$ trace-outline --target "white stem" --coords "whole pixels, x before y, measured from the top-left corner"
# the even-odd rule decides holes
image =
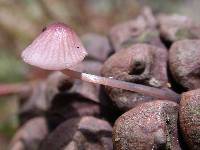
[[[63,70],[62,72],[65,74],[73,78],[79,79],[85,81],[94,83],[108,86],[122,89],[139,93],[150,96],[160,99],[167,100],[172,100],[176,102],[177,102],[181,99],[180,98],[179,94],[178,94],[173,91],[169,89],[160,89],[152,87],[139,84],[131,83],[132,82],[127,82],[110,78],[103,77],[95,75],[93,75],[85,73],[81,73],[73,70],[67,69]]]

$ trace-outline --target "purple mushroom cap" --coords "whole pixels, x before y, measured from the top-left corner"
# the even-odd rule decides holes
[[[50,70],[63,70],[71,67],[78,64],[78,63],[82,61],[87,54],[87,53],[79,38],[75,32],[69,27],[66,25],[62,23],[55,23],[50,25],[46,28],[43,31],[27,48],[23,51],[21,56],[25,62],[29,64],[43,69]]]

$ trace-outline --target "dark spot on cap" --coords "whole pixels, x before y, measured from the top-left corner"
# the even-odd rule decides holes
[[[44,27],[42,30],[43,33],[47,28],[48,27]]]
[[[77,48],[79,48],[78,45]]]

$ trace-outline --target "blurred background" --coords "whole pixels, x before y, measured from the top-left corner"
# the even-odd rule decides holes
[[[155,13],[161,12],[170,13],[176,13],[189,16],[195,20],[200,21],[199,15],[200,13],[200,0],[0,0],[0,84],[11,83],[21,83],[31,79],[40,78],[45,77],[46,72],[31,68],[32,67],[26,65],[21,61],[20,54],[21,52],[47,24],[54,22],[63,22],[71,26],[80,36],[88,32],[93,32],[106,35],[112,25],[128,20],[137,16],[143,6],[150,6]],[[0,150],[5,148],[10,139],[17,128],[18,122],[16,114],[17,110],[16,96],[7,96],[5,97],[0,97]]]

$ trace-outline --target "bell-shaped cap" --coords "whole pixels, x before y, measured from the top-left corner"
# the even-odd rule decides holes
[[[63,70],[63,69],[72,67],[72,66],[76,65],[83,60],[87,53],[79,38],[73,30],[69,27],[62,23],[54,23],[45,28],[41,34],[24,50],[21,55],[24,61],[29,64],[37,67],[49,70]]]

